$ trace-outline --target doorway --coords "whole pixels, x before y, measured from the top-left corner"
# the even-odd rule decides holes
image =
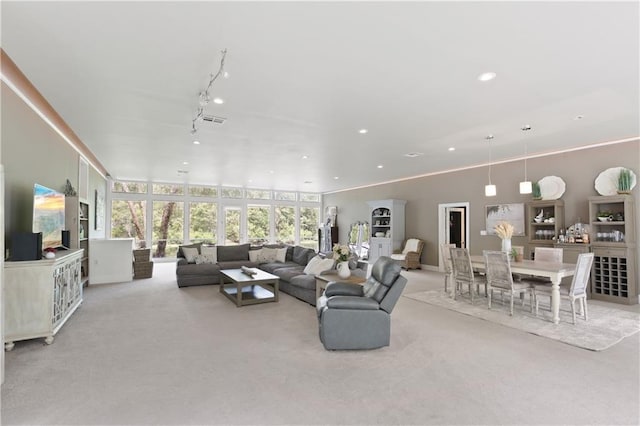
[[[439,204],[438,211],[439,235],[439,246],[442,244],[454,244],[458,247],[463,248],[469,248],[469,202],[458,202],[454,203]],[[444,271],[443,260],[440,251],[438,249],[439,263],[439,270]]]

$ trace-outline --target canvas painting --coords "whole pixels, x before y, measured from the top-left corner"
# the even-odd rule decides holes
[[[486,230],[488,235],[496,235],[494,228],[497,223],[504,221],[509,222],[514,228],[513,236],[525,236],[525,211],[523,203],[515,203],[509,204],[486,205]]]

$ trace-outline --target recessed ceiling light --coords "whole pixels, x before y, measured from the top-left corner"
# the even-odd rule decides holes
[[[303,155],[302,158],[303,159],[308,159],[308,156],[307,155]]]
[[[419,152],[413,152],[403,155],[410,158],[412,158],[418,157],[424,155],[423,153]]]
[[[454,147],[450,147],[449,146],[448,151],[455,151],[456,148]]]
[[[248,179],[248,183],[252,183],[254,181],[252,179]]]
[[[201,143],[197,140],[195,140],[194,139],[193,144],[198,145]]]
[[[274,174],[274,170],[269,170],[270,175],[271,174]]]
[[[224,100],[221,98],[216,97],[216,98],[213,99],[213,101],[215,104],[219,104],[219,105],[224,103]]]
[[[230,74],[226,71],[224,71],[223,76],[223,78],[228,79],[230,76]]]
[[[384,166],[381,164],[377,166],[378,169],[382,169]]]
[[[338,180],[340,178],[338,176],[334,176],[334,180]]]
[[[183,165],[187,165],[190,163],[186,161],[185,162],[184,160]]]
[[[368,133],[368,130],[364,128],[363,128],[358,131],[360,134],[364,134]]]
[[[485,82],[490,81],[496,78],[497,74],[494,72],[486,72],[481,74],[476,78],[480,81],[483,82]]]
[[[584,118],[584,116],[582,115],[576,115],[578,116],[574,117],[574,120],[580,120]]]

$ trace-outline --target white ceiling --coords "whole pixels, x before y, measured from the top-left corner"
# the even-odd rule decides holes
[[[180,182],[186,179],[177,170],[188,170],[188,182],[252,187],[326,192],[488,162],[486,135],[493,134],[493,160],[522,157],[526,145],[531,154],[640,136],[639,85],[639,2],[286,2],[1,2],[2,47],[115,178]],[[228,78],[215,81],[211,94],[227,101],[222,105],[209,104],[204,113],[228,118],[224,125],[201,124],[198,138],[202,145],[193,145],[190,127],[198,105],[198,96],[220,64],[221,52],[225,47]],[[497,73],[495,81],[480,83],[476,77],[487,70]],[[403,155],[413,151],[425,154],[412,159]],[[519,129],[527,123],[534,129],[526,134]],[[358,134],[359,128],[368,128],[369,134]]]

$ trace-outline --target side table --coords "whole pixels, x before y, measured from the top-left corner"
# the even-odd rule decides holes
[[[336,273],[331,273],[329,274],[316,275],[316,299],[318,299],[323,293],[328,283],[336,281],[362,285],[366,282],[366,278],[352,274],[349,278],[345,279],[340,278]]]

